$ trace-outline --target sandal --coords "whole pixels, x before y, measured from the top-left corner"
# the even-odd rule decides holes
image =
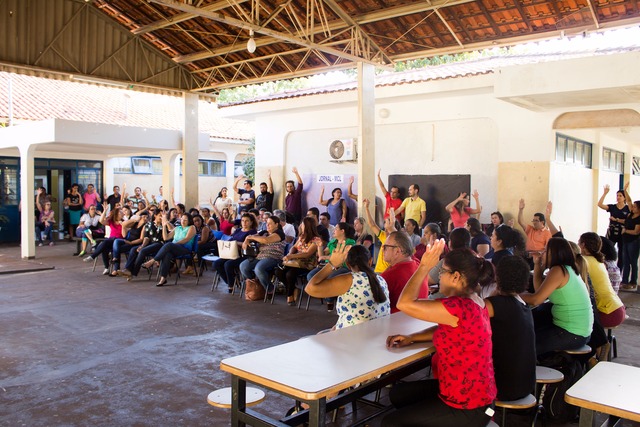
[[[147,269],[151,268],[155,261],[156,260],[152,259],[142,264],[142,268],[143,267]]]
[[[637,290],[637,284],[621,284],[620,286],[620,290],[630,292],[636,292]]]
[[[159,282],[155,285],[158,287],[161,287],[165,285],[167,283],[167,279],[165,278],[161,278]]]

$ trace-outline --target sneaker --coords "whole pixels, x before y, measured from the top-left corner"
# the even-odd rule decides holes
[[[637,290],[637,284],[621,284],[620,286],[620,290],[630,292],[636,292]]]
[[[109,268],[105,268],[103,271],[102,275],[109,275],[110,271]]]
[[[95,259],[91,257],[93,256],[88,256],[82,260],[84,261],[82,262],[91,262]]]
[[[49,246],[54,246],[55,244],[52,240],[50,243],[49,241]]]
[[[94,248],[97,246],[97,242],[94,240],[92,241],[91,242],[91,247]]]
[[[83,256],[87,253],[84,251],[82,251],[76,256],[81,257]]]
[[[43,242],[39,242],[41,243],[38,243],[38,247],[42,247],[43,246]]]

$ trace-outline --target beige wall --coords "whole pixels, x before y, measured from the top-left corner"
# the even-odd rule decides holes
[[[549,180],[550,162],[502,162],[498,164],[497,209],[505,216],[505,222],[513,218],[518,229],[517,219],[519,202],[521,198],[525,199],[524,221],[528,224],[536,212],[544,212],[549,198]]]

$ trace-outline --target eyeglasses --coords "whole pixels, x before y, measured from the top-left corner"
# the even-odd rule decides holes
[[[454,272],[455,271],[442,267],[444,266],[440,266],[438,269],[438,275],[440,276],[444,273],[453,274]]]
[[[383,244],[382,247],[383,251],[384,250],[388,248],[398,248],[398,246],[396,245],[391,245]]]

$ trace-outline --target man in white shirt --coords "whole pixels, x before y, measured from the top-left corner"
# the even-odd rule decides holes
[[[293,225],[286,222],[286,213],[282,210],[274,210],[273,215],[279,218],[285,235],[285,239],[287,243],[293,243],[296,237],[296,231]]]

